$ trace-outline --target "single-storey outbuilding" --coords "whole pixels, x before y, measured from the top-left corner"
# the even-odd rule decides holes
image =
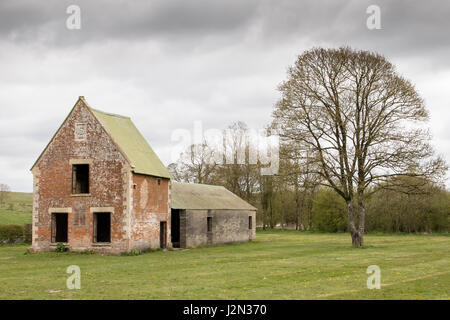
[[[247,241],[255,239],[255,230],[256,208],[252,206],[222,186],[171,182],[171,225],[172,243],[174,247],[179,247],[184,248],[194,246],[218,244]]]

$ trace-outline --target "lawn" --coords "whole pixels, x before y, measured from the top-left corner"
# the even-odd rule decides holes
[[[32,193],[10,192],[5,202],[5,203],[0,206],[0,224],[26,224],[32,222]]]
[[[351,248],[348,234],[301,233],[296,231],[259,231],[255,242],[163,252],[157,251],[135,256],[114,256],[68,253],[53,253],[25,254],[27,245],[0,245],[0,299],[450,299],[450,237],[446,235],[366,235],[367,247],[363,249]],[[78,265],[81,269],[81,290],[66,289],[66,268],[70,265]],[[369,265],[378,265],[381,269],[381,290],[369,290],[366,286],[367,275],[366,270]]]

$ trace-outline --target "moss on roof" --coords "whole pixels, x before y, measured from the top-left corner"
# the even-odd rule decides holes
[[[122,150],[131,162],[134,167],[133,170],[136,173],[149,175],[167,178],[171,178],[167,169],[147,142],[135,126],[129,117],[108,113],[107,113],[91,108],[92,111],[105,128],[112,138]]]
[[[200,209],[204,210],[209,209],[250,210],[256,210],[256,208],[222,186],[217,186],[201,184],[195,184],[172,182],[171,195],[171,208],[176,209]]]

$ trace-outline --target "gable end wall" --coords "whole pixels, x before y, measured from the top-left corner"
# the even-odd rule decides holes
[[[33,168],[33,238],[32,251],[39,251],[52,250],[56,244],[51,244],[51,213],[57,208],[70,208],[68,215],[68,246],[75,251],[90,250],[115,253],[129,250],[129,237],[131,233],[128,215],[130,204],[130,195],[131,167],[101,125],[84,104],[82,100],[78,100],[71,113],[52,140]],[[111,245],[100,245],[93,243],[93,215],[90,208],[113,207],[115,212],[111,214]],[[90,165],[90,192],[88,196],[72,195],[72,163],[87,161]],[[87,139],[83,141],[76,141],[75,136],[75,123],[87,123]]]

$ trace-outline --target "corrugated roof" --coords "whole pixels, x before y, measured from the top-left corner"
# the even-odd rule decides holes
[[[169,172],[153,150],[135,126],[129,117],[108,113],[107,113],[91,108],[92,111],[118,145],[126,155],[134,166],[133,171],[136,173],[149,175],[167,178],[171,178]]]
[[[217,186],[201,184],[195,184],[172,182],[171,195],[171,208],[176,209],[200,209],[204,210],[209,209],[250,210],[256,210],[256,208],[222,186]]]

